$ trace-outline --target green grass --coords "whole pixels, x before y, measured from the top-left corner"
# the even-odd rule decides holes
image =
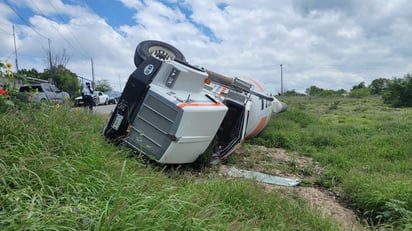
[[[266,191],[263,186],[251,181],[236,179],[228,179],[217,174],[217,170],[212,168],[195,171],[166,170],[161,166],[147,162],[129,149],[109,144],[105,141],[101,133],[105,121],[100,115],[88,113],[84,111],[69,110],[65,107],[52,107],[42,106],[29,106],[19,110],[10,108],[0,113],[0,230],[7,230],[339,230],[340,226],[331,219],[322,215],[320,211],[312,209],[305,201],[296,194],[278,190]]]
[[[320,176],[317,183],[332,190],[343,191],[343,198],[361,217],[369,222],[373,227],[383,227],[389,229],[412,229],[412,137],[410,133],[412,129],[412,108],[395,109],[383,105],[380,98],[366,98],[360,99],[340,98],[295,97],[282,99],[287,102],[289,107],[286,113],[279,114],[272,119],[268,128],[257,138],[249,143],[260,144],[271,147],[281,147],[311,157],[320,162],[325,169],[324,175]]]

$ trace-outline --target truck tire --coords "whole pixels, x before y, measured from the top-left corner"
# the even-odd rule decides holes
[[[169,44],[160,41],[152,40],[147,40],[141,42],[137,45],[134,57],[134,63],[136,67],[137,67],[150,56],[153,56],[161,60],[178,60],[184,62],[186,62],[184,55],[176,48]]]

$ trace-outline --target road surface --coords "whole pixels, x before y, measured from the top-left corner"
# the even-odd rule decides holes
[[[116,104],[112,105],[103,105],[94,107],[93,109],[95,113],[105,114],[109,114],[114,111],[114,110],[116,106]]]

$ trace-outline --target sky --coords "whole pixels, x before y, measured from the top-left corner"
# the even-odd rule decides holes
[[[171,44],[182,52],[188,62],[227,76],[238,77],[251,77],[263,83],[268,93],[279,94],[283,82],[283,91],[293,90],[302,93],[311,86],[335,90],[344,89],[348,91],[363,81],[367,86],[376,78],[401,78],[412,71],[412,4],[407,0],[271,0],[239,1],[235,0],[22,0],[0,0],[0,61],[12,63],[16,70],[16,54],[19,69],[35,69],[41,72],[48,67],[47,54],[49,50],[56,54],[65,54],[70,58],[66,68],[82,77],[91,79],[93,72],[95,80],[108,80],[113,90],[122,90],[129,76],[136,68],[133,62],[134,53],[138,43],[145,40],[159,40]]]

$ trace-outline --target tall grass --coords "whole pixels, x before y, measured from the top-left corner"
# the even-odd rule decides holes
[[[162,167],[145,161],[137,154],[127,149],[106,143],[101,133],[105,121],[100,115],[59,107],[36,106],[21,110],[8,110],[0,115],[0,230],[7,230],[339,230],[340,228],[333,220],[322,216],[320,211],[311,209],[304,200],[295,195],[290,195],[279,190],[266,192],[262,186],[249,181],[225,179],[214,171],[195,172],[164,171]]]
[[[412,194],[412,137],[409,133],[412,129],[412,109],[408,108],[400,109],[390,108],[382,104],[380,98],[366,98],[360,99],[340,98],[330,98],[296,97],[284,99],[289,105],[288,112],[277,115],[272,121],[270,125],[260,137],[250,142],[269,146],[286,148],[311,157],[320,162],[326,169],[325,174],[319,178],[317,183],[336,191],[343,191],[343,195],[346,202],[374,227],[381,227],[397,229],[411,228]],[[397,201],[401,203],[391,203]]]

